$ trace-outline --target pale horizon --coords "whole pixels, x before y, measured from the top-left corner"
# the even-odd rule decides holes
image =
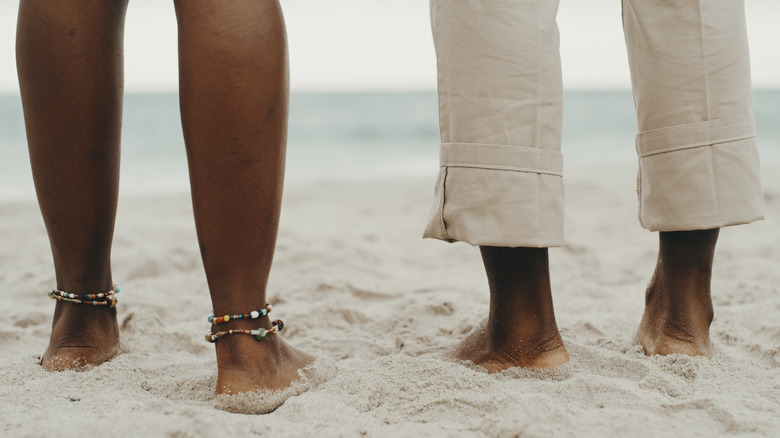
[[[428,2],[424,0],[396,0],[392,3],[363,0],[336,0],[326,3],[314,0],[295,0],[283,4],[287,24],[291,67],[291,89],[292,93],[329,92],[431,91],[436,89],[436,63],[430,28]],[[620,2],[616,0],[595,0],[586,4],[572,0],[561,0],[558,22],[560,28],[564,86],[566,90],[630,89],[630,82],[620,17]],[[125,34],[125,92],[130,93],[177,92],[178,79],[176,21],[172,2],[156,0],[134,0],[129,3]],[[780,3],[769,0],[748,0],[746,7],[751,51],[753,85],[755,89],[780,89],[780,49],[776,44],[780,36],[775,20],[780,14]],[[0,64],[0,94],[19,94],[14,58],[14,42],[18,3],[4,1],[0,6],[0,59],[11,60]]]

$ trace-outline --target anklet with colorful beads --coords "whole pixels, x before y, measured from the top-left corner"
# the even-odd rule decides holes
[[[212,332],[208,332],[206,335],[206,340],[211,343],[215,342],[220,338],[227,335],[236,334],[245,334],[253,336],[259,341],[263,340],[268,334],[275,334],[284,329],[284,324],[282,320],[274,320],[272,323],[272,328],[268,329],[261,328],[249,330],[243,329],[233,329],[224,331]]]
[[[266,303],[264,308],[244,314],[217,316],[211,315],[207,318],[208,322],[214,324],[218,324],[231,321],[231,320],[254,319],[264,316],[271,312],[272,308],[271,303]]]
[[[87,305],[115,307],[118,301],[116,296],[120,291],[119,285],[114,284],[112,289],[104,292],[81,294],[76,294],[56,289],[53,289],[48,292],[48,296],[59,301],[69,302],[77,304],[83,304]]]

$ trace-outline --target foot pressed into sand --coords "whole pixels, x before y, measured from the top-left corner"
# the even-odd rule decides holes
[[[488,280],[491,295],[489,316],[458,345],[453,353],[455,358],[472,362],[485,368],[490,372],[499,372],[512,367],[547,368],[558,366],[567,362],[569,358],[556,324],[552,298],[547,248],[505,247],[494,247],[482,246],[480,249]]]
[[[678,353],[693,356],[701,356],[712,357],[713,349],[709,335],[709,329],[713,316],[712,304],[708,294],[702,292],[683,297],[676,296],[672,291],[656,284],[651,284],[647,291],[646,306],[637,334],[637,340],[647,355],[666,355]]]
[[[711,357],[714,351],[709,336],[709,329],[714,315],[710,291],[712,265],[718,230],[709,230],[660,233],[660,248],[658,261],[651,281],[646,292],[644,313],[637,334],[637,340],[647,355],[659,355],[680,354]]]
[[[41,360],[41,364],[47,371],[81,370],[86,367],[98,365],[111,359],[118,354],[119,346],[119,332],[116,309],[99,306],[92,306],[63,302],[57,302],[54,315],[49,345]]]
[[[488,321],[484,320],[479,326],[469,333],[465,339],[458,344],[452,353],[453,357],[459,360],[468,361],[485,368],[489,373],[500,372],[512,367],[537,368],[550,368],[562,365],[569,361],[569,356],[555,324],[550,327],[537,329],[532,332],[528,331],[523,335],[523,330],[519,330],[510,332],[504,331],[500,334],[491,336],[491,332],[496,333],[496,329],[491,330],[488,326]]]
[[[234,394],[259,391],[282,391],[301,378],[299,371],[313,362],[315,358],[308,354],[291,346],[278,334],[269,335],[260,342],[250,335],[237,334],[221,337],[216,343],[218,374],[215,394]]]

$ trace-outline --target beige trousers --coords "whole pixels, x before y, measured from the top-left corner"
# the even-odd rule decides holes
[[[431,0],[432,26],[437,55],[441,148],[441,164],[432,210],[424,236],[474,245],[544,247],[563,245],[563,197],[561,140],[562,120],[562,86],[557,23],[558,0]],[[714,228],[751,222],[763,218],[763,202],[753,118],[748,49],[743,0],[623,0],[623,18],[639,131],[635,141],[639,160],[639,222],[650,231],[675,231]]]

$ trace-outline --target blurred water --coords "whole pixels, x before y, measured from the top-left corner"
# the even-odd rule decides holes
[[[325,180],[356,181],[368,179],[400,177],[435,177],[438,165],[438,120],[436,96],[434,92],[413,93],[353,93],[295,94],[291,97],[286,184],[293,185]],[[186,191],[189,187],[183,141],[179,119],[178,100],[176,94],[130,94],[125,97],[122,154],[121,192],[129,195]],[[631,93],[627,91],[580,91],[565,93],[563,147],[567,165],[607,163],[632,165],[635,161],[634,140],[636,126]],[[34,199],[19,96],[0,96],[0,200]],[[780,164],[780,90],[755,92],[755,105],[759,143],[764,163]]]

